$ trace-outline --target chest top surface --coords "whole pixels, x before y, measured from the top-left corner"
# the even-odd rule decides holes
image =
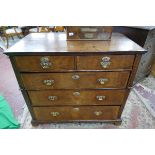
[[[133,54],[137,53],[141,54],[146,52],[146,50],[128,38],[121,34],[117,33],[113,33],[110,41],[67,41],[66,38],[66,33],[31,33],[22,39],[14,45],[5,51],[4,53],[8,55],[23,55],[28,54],[26,55],[46,54],[50,54],[48,53],[55,54],[60,54],[64,53],[64,54],[85,53],[95,53],[124,54]]]

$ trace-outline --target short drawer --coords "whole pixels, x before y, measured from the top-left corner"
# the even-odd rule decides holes
[[[32,106],[44,106],[48,105],[49,106],[68,105],[122,105],[124,100],[124,99],[128,93],[128,91],[123,89],[124,90],[78,90],[80,91],[72,90],[64,90],[66,91],[61,90],[57,90],[35,91],[28,91],[29,96],[32,104]]]
[[[77,69],[80,70],[105,70],[122,69],[132,69],[133,64],[135,55],[104,55],[102,56],[77,56]]]
[[[31,90],[53,89],[87,89],[106,88],[125,88],[129,77],[130,72],[126,72],[128,71],[124,72],[92,72],[64,73],[22,73],[21,76],[23,83],[25,88]]]
[[[42,72],[57,71],[66,70],[73,70],[74,68],[74,57],[70,56],[16,56],[15,59],[15,63],[19,71],[28,72]]]
[[[62,121],[79,120],[114,120],[118,118],[118,114],[120,107],[118,106],[85,106],[75,107],[67,106],[65,107],[34,107],[33,110],[37,121]]]

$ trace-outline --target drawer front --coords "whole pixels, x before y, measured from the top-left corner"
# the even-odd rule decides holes
[[[71,90],[64,90],[66,91],[60,90],[48,90],[46,91],[28,91],[29,96],[32,104],[32,106],[44,106],[48,105],[52,106],[63,105],[122,105],[125,96],[128,91],[124,90],[85,90],[81,91]]]
[[[73,70],[74,68],[74,57],[70,56],[16,56],[15,58],[15,62],[17,67],[19,71],[28,72],[46,72],[60,70]]]
[[[80,73],[35,73],[31,74],[29,73],[25,73],[21,74],[21,79],[22,77],[23,83],[25,88],[31,90],[50,89],[87,89],[92,88],[90,89],[101,88],[125,88],[129,77],[130,72],[88,72],[86,73],[82,72]]]
[[[120,106],[90,106],[72,107],[67,106],[65,107],[34,107],[33,109],[36,119],[36,120],[41,121],[60,121],[77,120],[113,120],[117,119]]]
[[[134,60],[134,55],[107,55],[103,56],[77,56],[77,69],[80,70],[102,70],[119,69],[132,69],[133,64]]]

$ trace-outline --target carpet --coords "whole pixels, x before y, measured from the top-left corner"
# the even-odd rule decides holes
[[[134,91],[139,98],[146,107],[150,113],[151,113],[154,118],[155,118],[155,78],[152,76],[148,76],[150,77],[146,78],[140,83],[135,86]]]
[[[12,110],[14,115],[17,120],[21,118],[22,115],[24,110],[25,102],[21,92],[19,89],[19,86],[16,79],[11,63],[8,57],[2,53],[0,51],[0,95],[4,96],[5,100],[6,99],[10,106]]]

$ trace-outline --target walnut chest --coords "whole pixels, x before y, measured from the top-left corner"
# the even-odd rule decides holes
[[[66,41],[66,33],[34,33],[27,36],[6,51],[5,52],[9,57],[11,61],[20,87],[32,117],[32,124],[35,125],[39,123],[61,122],[80,121],[91,121],[112,122],[116,123],[121,121],[121,115],[131,88],[141,55],[147,51],[123,35],[114,32],[111,37],[111,41]]]

